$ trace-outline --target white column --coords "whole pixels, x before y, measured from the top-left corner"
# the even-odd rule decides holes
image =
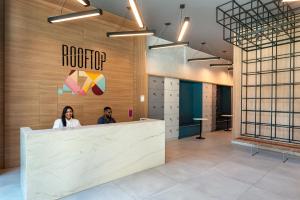
[[[164,85],[164,117],[166,124],[166,137],[167,139],[178,138],[179,134],[179,79],[169,78],[165,78]]]

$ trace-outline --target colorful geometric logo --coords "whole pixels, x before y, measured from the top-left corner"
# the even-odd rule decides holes
[[[90,89],[92,89],[93,93],[96,95],[102,95],[105,91],[105,77],[99,72],[90,71],[86,71],[72,70],[69,74],[67,78],[65,79],[63,87],[58,89],[58,94],[61,95],[64,93],[70,93],[84,96],[85,95],[87,94]],[[84,80],[82,87],[79,83],[79,78],[82,78],[81,77],[85,78],[85,82]]]

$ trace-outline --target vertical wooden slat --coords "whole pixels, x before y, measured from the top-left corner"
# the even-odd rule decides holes
[[[240,136],[241,124],[241,95],[241,68],[242,70],[241,61],[241,50],[237,47],[234,46],[233,57],[234,59],[233,64],[234,62],[233,69],[233,106],[232,131],[233,137],[238,137]]]
[[[4,168],[4,1],[0,1],[0,169],[3,168]]]
[[[134,100],[134,120],[138,120],[141,118],[147,117],[148,115],[148,76],[146,70],[146,39],[144,38],[137,38],[134,40],[135,50],[134,56],[135,62],[135,71],[134,69],[135,76],[134,74],[135,79]],[[144,94],[144,102],[140,102],[140,96]],[[135,55],[139,55],[140,56],[135,56]]]

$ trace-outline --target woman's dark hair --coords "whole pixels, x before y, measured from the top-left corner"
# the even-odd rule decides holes
[[[73,114],[72,115],[73,119],[74,118],[74,114],[73,109],[71,106],[65,106],[62,113],[61,118],[62,122],[64,127],[66,127],[66,120],[65,115],[68,109],[71,109]]]

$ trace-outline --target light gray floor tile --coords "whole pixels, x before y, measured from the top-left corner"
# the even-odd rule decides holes
[[[176,184],[176,182],[172,179],[162,174],[155,169],[150,169],[152,170],[147,170],[143,172],[142,172],[122,178],[113,182],[117,185],[124,191],[131,195],[132,196],[138,199],[146,198],[155,193],[157,193]]]
[[[126,192],[122,191],[119,187],[112,183],[109,183],[102,185],[83,191],[69,196],[61,199],[62,200],[119,200],[117,199],[124,200],[134,200],[134,198],[129,196]]]
[[[278,157],[274,158],[268,157],[269,156],[259,155],[251,156],[251,155],[250,151],[248,154],[241,156],[243,155],[235,155],[230,158],[229,157],[229,161],[235,162],[240,164],[244,165],[257,169],[267,172],[275,168],[282,163],[282,159],[281,161],[280,156],[279,154]]]
[[[17,183],[13,184],[9,184],[2,186],[0,186],[0,199],[3,200],[22,200],[23,198],[21,191],[21,188],[19,184]]]
[[[216,170],[226,177],[229,177],[249,184],[253,184],[255,183],[263,177],[267,172],[266,172],[263,170],[256,169],[245,165],[236,163],[234,162],[226,161],[216,166]]]
[[[204,174],[194,179],[192,179],[182,183],[187,185],[208,195],[211,197],[218,199],[227,200],[232,200],[236,199],[244,192],[249,188],[252,186],[250,185],[234,179],[223,176],[222,174],[218,172],[214,169],[210,169],[212,170],[209,170]]]
[[[275,174],[282,175],[286,177],[289,177],[295,180],[296,181],[300,181],[300,162],[289,160],[285,163],[282,163],[271,172],[271,174]]]
[[[247,191],[241,195],[240,194],[239,200],[291,200],[286,197],[278,195],[274,193],[267,191],[254,187],[252,187]]]
[[[154,169],[156,169],[161,173],[167,176],[172,179],[176,180],[177,182],[181,182],[187,180],[196,176],[200,174],[202,170],[201,170],[197,168],[186,164],[181,162],[170,162],[163,166],[161,166],[157,168]]]
[[[0,200],[21,200],[23,197],[21,192],[20,181],[20,173],[18,168],[11,168],[13,169],[1,170],[0,173]]]
[[[213,167],[217,165],[216,164],[215,162],[203,159],[203,157],[199,156],[194,156],[192,153],[192,155],[180,158],[175,161],[180,162],[192,167],[197,168],[197,170],[202,171],[204,170],[205,172],[208,168],[209,169]]]
[[[13,168],[11,169],[5,170],[1,170],[0,173],[0,187],[2,186],[14,184],[19,183],[20,177],[20,173],[18,168]]]
[[[289,174],[279,174],[276,172],[272,172],[272,171],[269,173],[264,177],[259,182],[255,184],[255,186],[263,190],[265,190],[269,192],[273,192],[279,195],[292,199],[299,200],[300,198],[300,181],[296,181],[295,179],[289,176]]]
[[[204,193],[196,188],[191,187],[185,184],[179,184],[162,192],[158,194],[153,196],[153,199],[158,200],[219,200],[216,198],[212,197],[205,193]]]

